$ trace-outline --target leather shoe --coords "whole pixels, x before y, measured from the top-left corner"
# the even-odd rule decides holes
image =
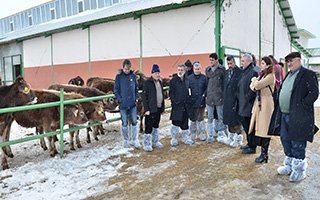
[[[249,147],[250,148],[247,148],[242,150],[242,154],[255,154],[256,152],[256,150]]]
[[[241,150],[249,148],[248,144],[244,145],[240,147]]]

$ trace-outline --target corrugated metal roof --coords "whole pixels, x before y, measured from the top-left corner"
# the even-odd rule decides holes
[[[160,7],[175,4],[179,4],[193,0],[142,0],[140,1],[135,1],[127,3],[121,4],[117,4],[110,7],[107,7],[95,10],[91,10],[72,16],[66,18],[62,18],[45,23],[37,25],[24,29],[7,34],[3,36],[0,40],[0,44],[9,42],[18,39],[22,39],[26,37],[35,36],[38,34],[45,33],[49,31],[70,27],[71,26],[80,25],[87,22],[108,18],[114,16],[124,15],[130,13],[135,13],[133,12]]]

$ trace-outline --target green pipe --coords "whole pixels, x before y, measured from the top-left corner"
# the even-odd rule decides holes
[[[64,152],[64,133],[63,135],[64,131],[63,129],[64,123],[64,89],[62,89],[64,88],[60,89],[60,142],[59,140],[60,144],[60,156],[62,159]]]
[[[142,27],[142,17],[140,14],[139,21],[140,37],[140,72],[143,72],[143,42],[142,39],[143,41],[142,33],[143,35],[142,30],[143,32]]]
[[[24,54],[23,41],[22,44],[22,53],[21,51],[22,54],[20,56],[20,72],[22,77],[25,77],[24,70]]]
[[[90,78],[92,75],[92,71],[91,56],[91,34],[90,25],[88,28],[88,77]]]
[[[54,69],[53,54],[53,36],[52,34],[50,38],[51,46],[51,72],[52,84],[54,84]]]
[[[276,4],[276,0],[273,0],[273,52],[272,50],[273,54],[271,55],[275,56],[275,14]]]
[[[215,45],[216,54],[217,52],[219,58],[223,57],[222,56],[221,47],[221,0],[216,0],[215,3],[215,40],[216,46]]]
[[[259,0],[259,66],[261,62],[261,43],[262,35],[261,37],[262,30],[261,30],[262,28],[261,23],[262,19],[261,6],[261,2],[262,4],[261,0]]]

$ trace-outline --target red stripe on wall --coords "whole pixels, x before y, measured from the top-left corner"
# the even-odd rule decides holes
[[[209,54],[198,54],[196,55],[170,56],[157,57],[153,57],[143,58],[143,66],[142,71],[147,76],[151,76],[151,71],[152,65],[156,63],[160,66],[161,76],[166,77],[176,72],[176,66],[183,63],[189,58],[192,62],[199,61],[203,67],[202,72],[204,73],[205,69],[209,64]],[[70,79],[80,75],[85,81],[89,78],[89,63],[76,63],[74,64],[68,64],[54,65],[54,83],[67,84]],[[52,72],[51,66],[41,66],[37,67],[29,67],[25,68],[25,79],[31,84],[32,88],[40,89],[44,88],[48,88],[52,83]],[[97,61],[91,62],[91,77],[105,77],[114,79],[116,75],[118,70],[122,68],[123,59],[116,59],[118,60],[113,60]],[[129,58],[132,64],[133,70],[140,70],[140,58]]]

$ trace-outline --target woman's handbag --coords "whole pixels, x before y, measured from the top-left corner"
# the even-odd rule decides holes
[[[274,109],[271,118],[268,131],[268,135],[279,136],[280,136],[280,132],[281,116],[281,112],[279,107],[278,98],[278,91],[275,85],[274,90],[274,92],[272,92],[270,85],[269,87],[270,91],[272,94],[273,99],[274,103]]]

